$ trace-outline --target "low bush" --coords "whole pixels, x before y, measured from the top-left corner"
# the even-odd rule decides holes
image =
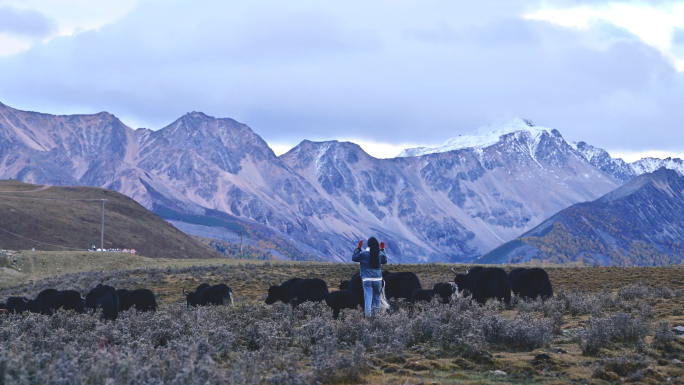
[[[578,335],[578,340],[583,353],[589,355],[594,355],[598,353],[600,349],[609,347],[611,343],[617,342],[637,344],[645,336],[648,331],[647,326],[641,318],[633,318],[629,315],[624,313],[618,313],[614,315],[606,317],[590,317],[588,321],[589,326]]]
[[[457,298],[446,306],[435,302],[414,307],[403,301],[392,301],[392,311],[366,320],[361,310],[343,310],[336,321],[324,303],[305,303],[296,308],[280,303],[269,306],[260,301],[238,297],[234,306],[187,308],[184,303],[161,301],[157,313],[122,312],[116,321],[104,323],[96,316],[59,311],[52,317],[33,314],[0,316],[0,383],[259,383],[290,384],[363,382],[372,362],[403,363],[417,353],[429,360],[447,358],[468,371],[495,365],[494,352],[518,352],[546,348],[579,332],[576,338],[584,354],[594,355],[617,344],[646,353],[645,337],[651,332],[654,349],[669,349],[675,338],[668,322],[657,322],[649,332],[650,320],[656,316],[651,302],[669,300],[678,301],[682,294],[662,286],[626,285],[616,294],[606,291],[595,293],[559,289],[552,299],[531,301],[515,298],[510,305],[491,300],[483,306],[473,303],[467,298]],[[125,288],[153,287],[169,277],[190,282],[211,276],[212,281],[223,281],[235,285],[248,279],[266,281],[272,277],[262,277],[254,264],[241,266],[173,268],[74,274],[38,281],[34,284],[0,289],[0,297],[20,294],[32,297],[45,288],[76,289],[84,293],[99,282]],[[640,363],[630,366],[617,361],[607,361],[597,371],[596,378],[609,379],[623,367],[628,376],[650,376],[645,370],[647,359],[622,358]],[[564,317],[590,316],[584,329],[563,333]],[[410,369],[397,367],[397,371]]]

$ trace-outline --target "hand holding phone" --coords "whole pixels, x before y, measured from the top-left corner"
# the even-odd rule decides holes
[[[358,247],[360,250],[363,246],[363,240],[361,240],[360,242],[359,240]]]
[[[384,242],[381,242],[380,245],[380,249],[383,250],[385,249],[385,245]]]

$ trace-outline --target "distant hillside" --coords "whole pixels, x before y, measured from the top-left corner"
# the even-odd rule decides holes
[[[253,256],[260,255],[259,259],[268,259],[298,261],[322,261],[317,250],[300,243],[291,238],[287,239],[271,228],[252,221],[248,221],[216,210],[205,210],[205,215],[184,214],[165,208],[160,208],[153,213],[169,222],[175,227],[213,249],[231,258],[236,256],[235,250],[239,247],[240,239],[239,232],[243,234],[243,245],[253,247]]]
[[[553,263],[581,262],[591,264],[629,266],[653,266],[682,263],[684,254],[684,178],[674,171],[662,168],[652,173],[642,175],[595,201],[577,204],[561,211],[517,239],[507,242],[478,259],[477,263],[520,263],[535,259]]]
[[[266,239],[278,239],[274,256],[283,259],[309,259],[308,255],[336,262],[349,261],[349,247],[373,235],[385,242],[392,263],[448,261],[467,262],[531,229],[560,210],[577,203],[594,200],[636,176],[663,166],[684,172],[684,162],[678,159],[649,159],[629,164],[585,143],[568,142],[556,129],[540,127],[527,119],[517,118],[480,128],[473,134],[452,138],[439,148],[409,149],[394,159],[376,159],[351,142],[304,142],[278,157],[263,139],[246,125],[228,118],[215,118],[199,112],[188,113],[160,130],[130,128],[113,115],[105,112],[89,115],[52,115],[14,109],[0,103],[0,178],[14,178],[29,183],[68,186],[76,185],[102,187],[123,193],[155,213],[173,212],[185,217],[208,217],[209,228],[188,225],[169,219],[186,233],[217,239],[207,234],[222,226],[211,217],[241,223],[266,235]]]
[[[198,236],[193,236],[193,238],[232,259],[257,260],[277,261],[280,259],[269,252],[258,247],[247,245],[241,245],[238,243],[234,243]]]
[[[86,249],[91,245],[100,246],[101,201],[82,201],[86,199],[107,199],[105,206],[105,231],[104,244],[105,248],[134,248],[141,255],[154,258],[221,258],[222,255],[204,245],[152,213],[130,198],[114,191],[91,187],[51,187],[28,184],[14,180],[0,180],[0,230],[0,249],[10,249],[63,250],[67,248]]]

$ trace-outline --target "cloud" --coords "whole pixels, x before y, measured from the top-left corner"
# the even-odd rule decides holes
[[[50,19],[40,12],[32,9],[24,10],[17,9],[11,6],[0,6],[0,33],[4,33],[8,34],[34,38],[41,38],[49,36],[56,31],[57,26],[54,20]]]
[[[680,46],[684,45],[684,26],[682,27],[678,27],[673,29],[671,37],[672,44],[676,46]]]
[[[161,128],[188,111],[202,111],[213,116],[234,118],[251,126],[270,143],[295,144],[303,140],[355,139],[383,154],[411,144],[435,146],[450,138],[503,118],[522,115],[542,125],[558,128],[568,140],[583,140],[600,147],[636,152],[657,149],[675,151],[684,135],[678,128],[683,118],[684,80],[667,57],[632,33],[609,22],[594,23],[584,30],[566,28],[546,21],[523,19],[531,10],[528,2],[506,2],[499,7],[477,2],[465,4],[435,0],[417,4],[408,1],[348,2],[341,3],[299,2],[243,2],[143,3],[115,22],[71,36],[61,36],[24,52],[0,59],[0,101],[14,107],[53,113],[91,113],[107,110],[134,127]]]

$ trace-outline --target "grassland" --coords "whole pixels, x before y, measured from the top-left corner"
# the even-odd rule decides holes
[[[22,250],[35,248],[37,250],[85,250],[93,245],[100,246],[101,232],[102,199],[106,199],[104,219],[105,223],[104,248],[133,248],[147,257],[199,259],[204,258],[220,258],[221,254],[207,247],[152,213],[132,199],[115,191],[92,187],[81,187],[41,186],[24,183],[14,180],[0,180],[0,245],[0,249]]]
[[[340,320],[333,320],[324,306],[305,306],[294,312],[287,306],[265,306],[262,300],[269,284],[295,277],[316,277],[324,279],[332,289],[359,269],[353,264],[219,260],[166,260],[127,255],[87,253],[32,253],[24,251],[10,269],[15,278],[1,282],[0,299],[12,295],[32,296],[44,288],[75,289],[84,293],[99,281],[120,288],[149,287],[157,294],[161,307],[156,315],[126,314],[115,323],[104,323],[91,316],[61,315],[52,320],[37,316],[0,318],[0,333],[8,384],[15,381],[20,373],[33,370],[35,380],[56,381],[59,376],[47,372],[70,361],[72,377],[87,380],[112,378],[112,364],[105,358],[118,356],[116,383],[129,381],[133,372],[138,380],[189,383],[374,383],[458,383],[473,384],[506,383],[682,383],[684,372],[677,360],[684,361],[684,340],[671,332],[674,326],[684,326],[684,269],[678,266],[641,268],[585,267],[547,267],[557,295],[553,302],[514,302],[509,308],[492,302],[483,308],[462,300],[446,307],[433,304],[415,309],[399,302],[392,313],[372,321],[364,320],[359,311],[344,312]],[[226,283],[235,291],[236,307],[224,309],[185,309],[181,288],[196,287],[200,282]],[[451,279],[450,265],[428,264],[424,265],[388,265],[387,271],[416,271],[424,287]],[[106,341],[110,348],[92,347],[93,341]],[[61,332],[65,327],[80,331],[70,336]],[[33,338],[27,328],[44,330]],[[153,372],[154,366],[165,368],[163,375]],[[9,352],[25,352],[9,359]],[[133,343],[142,338],[150,344]],[[40,359],[49,352],[51,359]]]

